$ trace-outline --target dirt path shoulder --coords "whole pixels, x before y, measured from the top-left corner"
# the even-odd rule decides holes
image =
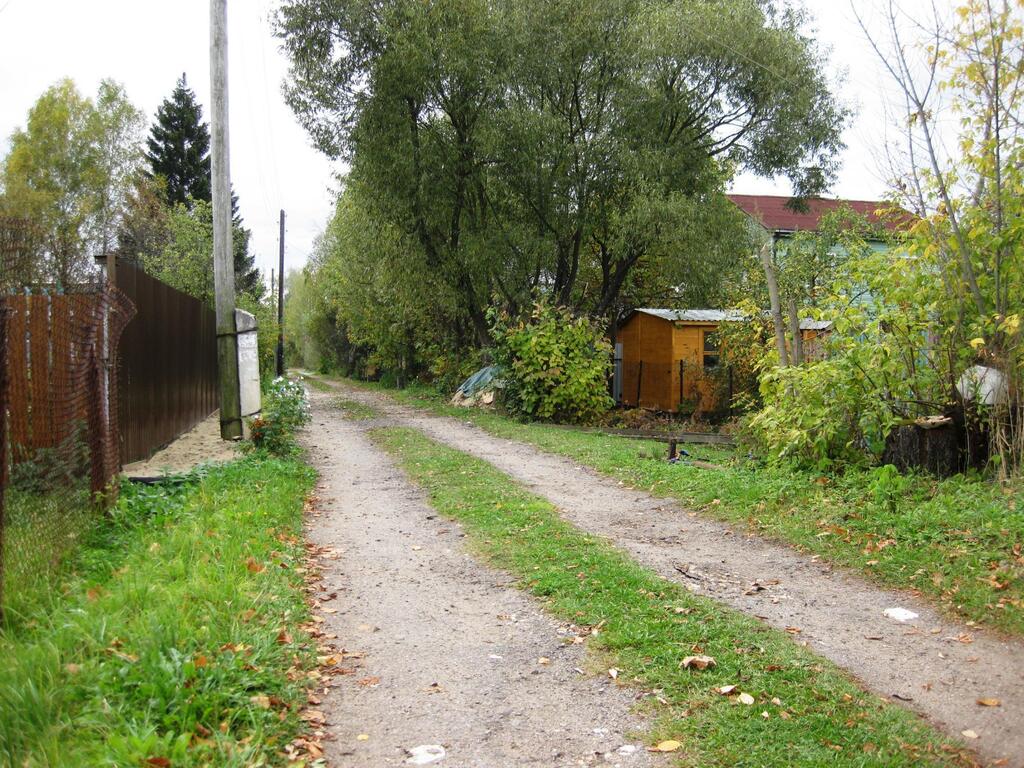
[[[606,765],[636,768],[653,764],[636,735],[643,724],[631,714],[630,693],[579,671],[584,662],[582,647],[567,644],[558,624],[542,612],[536,602],[507,583],[508,577],[479,563],[464,550],[459,526],[439,518],[386,455],[369,441],[360,422],[345,421],[326,395],[313,394],[313,424],[302,439],[321,477],[319,513],[308,519],[307,535],[326,554],[320,594],[325,632],[348,651],[353,673],[342,675],[321,706],[329,721],[326,754],[332,767],[406,765],[417,746],[439,745],[447,756],[435,764],[465,768],[504,768]]]
[[[582,529],[605,537],[657,573],[785,631],[846,670],[884,698],[914,709],[949,734],[966,739],[979,753],[1001,765],[1024,766],[1024,643],[948,620],[927,603],[908,594],[875,587],[854,573],[833,568],[815,558],[704,518],[669,501],[627,488],[592,470],[524,444],[491,436],[470,424],[404,407],[383,395],[338,384],[347,397],[373,405],[394,422],[419,429],[431,438],[486,460],[559,507],[564,517]],[[904,623],[885,616],[886,609],[903,608],[917,615]],[[999,699],[999,706],[979,706],[979,699]]]

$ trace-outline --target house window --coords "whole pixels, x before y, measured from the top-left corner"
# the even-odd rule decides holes
[[[703,367],[706,369],[718,367],[720,361],[719,356],[719,343],[717,331],[705,331],[703,334]]]

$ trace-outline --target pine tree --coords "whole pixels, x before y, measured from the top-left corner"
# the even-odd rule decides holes
[[[209,129],[202,119],[202,108],[198,103],[183,74],[170,97],[160,106],[147,143],[149,150],[147,156],[152,176],[161,176],[165,183],[165,198],[169,208],[180,203],[190,207],[192,200],[212,201],[212,182]],[[249,253],[251,231],[244,226],[238,210],[238,200],[232,189],[233,257],[237,292],[250,294],[259,300],[264,292],[261,274],[255,266],[255,256]]]
[[[236,292],[249,294],[258,300],[262,299],[265,291],[261,273],[255,266],[255,255],[249,253],[249,244],[252,231],[245,227],[238,211],[237,197],[232,190],[232,245]]]
[[[187,85],[186,77],[183,73],[170,97],[164,101],[158,109],[156,119],[147,142],[148,150],[146,154],[152,175],[164,177],[166,184],[166,199],[169,206],[181,203],[188,204],[189,199],[212,201],[210,139],[208,127],[202,120],[202,108],[197,101],[194,93]]]

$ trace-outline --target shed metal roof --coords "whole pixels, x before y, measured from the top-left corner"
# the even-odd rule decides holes
[[[746,319],[744,314],[735,310],[693,309],[678,310],[647,308],[640,308],[635,311],[655,316],[668,321],[706,322],[740,321]]]
[[[654,316],[672,322],[710,323],[729,322],[739,322],[747,320],[748,316],[736,310],[696,309],[673,310],[669,309],[647,308],[639,308],[634,311]],[[811,330],[816,331],[827,330],[832,327],[831,321],[809,319],[805,318],[800,321],[801,330]]]

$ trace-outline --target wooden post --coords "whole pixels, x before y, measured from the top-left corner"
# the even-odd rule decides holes
[[[642,384],[643,364],[642,359],[639,363],[638,372],[637,393],[636,402],[636,406],[638,409],[641,405],[641,388]]]
[[[221,437],[226,440],[239,439],[244,435],[240,412],[240,398],[235,315],[235,280],[232,250],[232,222],[230,180],[228,116],[227,0],[210,0],[210,45],[212,105],[211,116],[211,140],[213,204],[215,305],[217,325]]]
[[[283,309],[284,291],[283,287],[284,279],[285,229],[285,210],[280,210],[279,262],[277,308],[278,338],[276,352],[276,372],[279,377],[284,376],[285,371],[284,348],[283,319]]]
[[[682,406],[684,402],[684,375],[685,361],[681,359],[679,362],[679,405]]]
[[[803,363],[803,344],[797,307],[794,299],[790,298],[787,305],[789,326],[792,339],[790,353],[791,365],[798,366]]]
[[[779,290],[774,263],[774,236],[771,241],[764,244],[760,250],[760,257],[766,280],[769,296],[771,313],[775,334],[780,366],[787,367],[789,363]]]
[[[733,412],[734,390],[734,377],[732,364],[728,365],[728,376],[729,398],[729,415],[732,419]]]

